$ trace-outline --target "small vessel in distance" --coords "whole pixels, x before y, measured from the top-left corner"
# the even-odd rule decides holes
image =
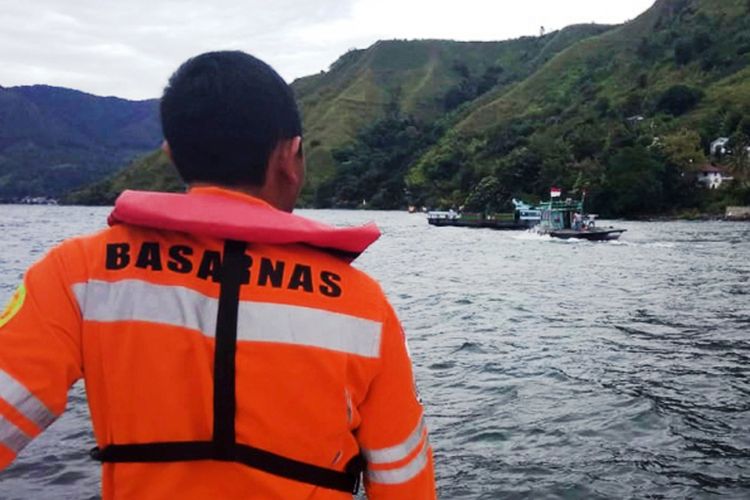
[[[626,230],[612,227],[604,228],[596,227],[596,215],[584,214],[584,205],[585,193],[581,201],[576,201],[569,198],[563,201],[560,198],[561,190],[552,187],[550,201],[541,204],[541,219],[536,229],[538,233],[562,239],[583,239],[591,241],[617,240]]]
[[[502,230],[524,230],[532,228],[539,223],[541,216],[540,209],[518,200],[513,199],[515,210],[509,213],[479,213],[463,212],[459,213],[453,210],[447,211],[434,211],[428,212],[428,224],[439,227],[448,226],[459,227],[488,228]]]

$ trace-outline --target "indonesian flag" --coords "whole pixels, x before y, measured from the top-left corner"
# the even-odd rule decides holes
[[[552,187],[550,191],[550,197],[552,198],[561,197],[561,189],[557,187]]]

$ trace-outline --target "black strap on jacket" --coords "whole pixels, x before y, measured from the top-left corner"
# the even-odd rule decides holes
[[[236,398],[235,383],[235,363],[238,310],[241,284],[247,271],[245,260],[246,243],[228,240],[225,244],[221,268],[221,283],[215,335],[214,384],[213,410],[214,414],[213,440],[209,441],[158,442],[138,444],[115,444],[92,449],[91,457],[102,462],[162,462],[212,460],[236,462],[268,473],[330,489],[354,493],[358,490],[363,461],[358,455],[348,463],[344,472],[317,466],[285,457],[271,452],[236,442],[235,429]]]

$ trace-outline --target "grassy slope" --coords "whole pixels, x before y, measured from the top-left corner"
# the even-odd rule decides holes
[[[428,171],[438,158],[452,157],[470,161],[488,140],[512,122],[524,119],[537,125],[537,133],[553,131],[560,138],[587,122],[605,130],[622,125],[627,101],[636,96],[642,101],[641,109],[631,114],[644,114],[656,134],[668,134],[684,128],[697,129],[701,123],[720,109],[742,110],[750,105],[750,55],[738,53],[738,43],[745,40],[750,44],[750,3],[746,0],[658,0],[649,11],[620,27],[576,43],[556,55],[531,76],[506,91],[499,91],[478,100],[441,142],[414,164],[409,175],[412,186],[431,183]],[[654,104],[665,90],[676,84],[684,84],[704,90],[705,97],[696,109],[680,118],[654,114]],[[687,65],[676,65],[674,45],[678,39],[702,29],[711,36],[710,51],[721,59],[718,68],[706,71],[698,57]],[[600,98],[610,103],[615,112],[606,117],[600,117],[593,107]],[[655,52],[646,60],[638,50],[644,40],[656,46]]]
[[[69,190],[102,178],[117,170],[124,163],[148,151],[159,143],[161,133],[158,121],[158,101],[131,101],[110,97],[100,97],[69,89],[41,85],[0,88],[0,198],[19,198],[27,195],[40,196],[57,196]]]
[[[184,186],[171,162],[161,150],[157,150],[137,160],[113,176],[69,194],[64,201],[71,204],[104,205],[111,205],[119,194],[126,189],[170,191],[174,192],[183,190]]]
[[[483,131],[518,117],[548,113],[555,108],[585,104],[599,97],[606,97],[615,102],[622,101],[631,93],[638,90],[638,76],[646,74],[649,82],[648,95],[657,95],[670,86],[679,83],[702,87],[710,97],[693,113],[697,114],[721,101],[733,103],[747,95],[750,85],[746,77],[746,69],[718,81],[704,71],[695,63],[680,67],[673,64],[671,52],[663,53],[656,62],[648,66],[638,57],[637,49],[642,39],[656,36],[673,13],[674,6],[682,2],[674,0],[659,0],[654,7],[637,18],[619,28],[577,43],[559,54],[532,76],[509,92],[475,109],[458,124],[458,130],[469,134]],[[727,23],[736,23],[746,14],[747,0],[692,0],[687,2],[697,13],[702,13],[714,19],[721,18]],[[594,84],[594,92],[581,99],[581,87]],[[730,46],[725,49],[733,54],[736,48]]]
[[[461,42],[436,40],[382,41],[365,50],[350,51],[332,65],[329,71],[296,80],[292,85],[297,95],[303,115],[308,169],[308,193],[333,171],[332,150],[352,140],[358,130],[383,116],[389,107],[422,120],[434,120],[444,117],[443,98],[448,90],[462,80],[454,65],[463,62],[472,77],[479,77],[490,67],[503,67],[496,91],[503,91],[527,76],[557,53],[577,41],[607,30],[607,26],[590,24],[573,26],[541,37],[530,37],[501,42]],[[123,188],[164,190],[181,188],[163,157],[155,153],[131,164],[114,176],[80,190],[68,197],[67,202],[109,204]],[[462,108],[452,114],[460,116]]]
[[[380,41],[366,50],[350,52],[333,64],[329,72],[301,79],[293,83],[303,112],[310,177],[312,187],[332,172],[333,164],[331,150],[350,141],[359,129],[383,116],[389,106],[396,107],[400,112],[422,120],[434,120],[445,115],[441,100],[447,91],[460,82],[461,77],[454,68],[457,62],[463,63],[472,76],[480,75],[493,66],[503,68],[498,87],[505,88],[524,78],[556,53],[579,40],[604,31],[607,27],[596,25],[578,25],[541,37],[529,37],[503,42],[464,42],[429,40],[403,41]]]

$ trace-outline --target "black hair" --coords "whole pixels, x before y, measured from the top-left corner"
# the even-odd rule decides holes
[[[240,51],[207,52],[183,63],[171,77],[162,97],[160,106],[163,134],[170,147],[175,166],[186,183],[198,181],[230,185],[264,185],[269,156],[280,141],[301,135],[300,115],[291,88],[274,69],[259,59]]]

